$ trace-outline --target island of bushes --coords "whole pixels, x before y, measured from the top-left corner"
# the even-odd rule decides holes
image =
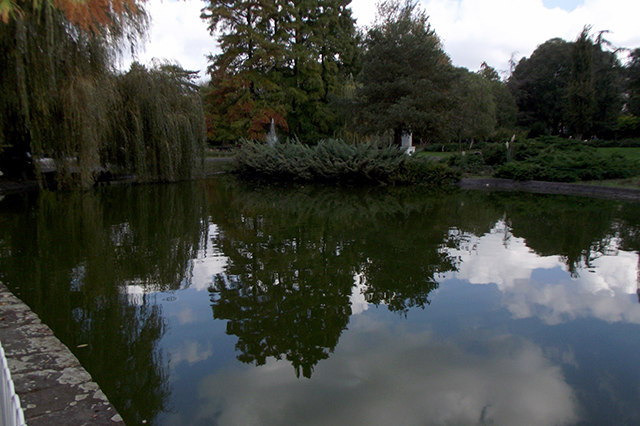
[[[542,137],[537,139],[512,140],[508,142],[492,142],[473,144],[465,151],[450,152],[456,149],[457,145],[426,145],[411,155],[394,145],[381,145],[375,142],[351,144],[335,139],[324,140],[315,145],[305,144],[295,140],[274,144],[245,141],[238,149],[234,159],[233,171],[245,177],[305,182],[369,183],[398,185],[403,184],[421,184],[435,186],[453,185],[464,176],[492,177],[519,181],[534,180],[554,182],[571,182],[633,178],[640,173],[640,163],[637,157],[626,155],[617,150],[603,150],[598,148],[627,147],[632,154],[640,150],[640,141],[634,140],[616,141],[582,141],[552,137]]]

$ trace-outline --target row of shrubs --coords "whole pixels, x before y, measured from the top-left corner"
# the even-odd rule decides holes
[[[508,147],[502,143],[485,144],[482,149],[465,155],[455,155],[449,159],[448,164],[468,173],[478,174],[489,173],[498,178],[520,180],[536,180],[558,182],[567,182],[629,178],[639,174],[640,166],[637,161],[626,157],[618,153],[603,154],[591,145],[580,141],[549,137],[545,137],[534,140],[517,141]]]
[[[350,144],[334,139],[321,141],[316,145],[307,145],[295,140],[273,145],[249,141],[245,141],[236,154],[235,171],[245,176],[292,181],[392,184],[419,184],[437,186],[451,185],[458,181],[464,173],[518,180],[536,180],[558,182],[568,182],[628,178],[640,174],[640,163],[620,154],[602,154],[590,144],[580,141],[549,137],[544,137],[532,140],[515,141],[508,146],[504,143],[481,143],[472,151],[454,155],[442,162],[409,156],[395,146],[380,146],[373,142],[361,144]]]
[[[244,142],[235,157],[235,171],[246,176],[292,181],[337,182],[344,183],[403,184],[420,184],[438,186],[454,185],[461,177],[461,171],[440,162],[413,158],[407,155],[395,146],[380,147],[373,142],[361,144],[348,144],[339,140],[331,139],[322,141],[315,145],[308,145],[295,140],[271,145],[249,141]]]

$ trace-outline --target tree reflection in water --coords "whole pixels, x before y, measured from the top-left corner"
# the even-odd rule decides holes
[[[460,260],[449,253],[465,247],[471,236],[487,234],[499,221],[505,222],[505,245],[511,235],[526,239],[528,246],[541,256],[558,255],[564,259],[569,272],[575,275],[579,265],[587,266],[611,246],[612,238],[631,237],[626,222],[612,220],[621,207],[612,201],[526,194],[489,194],[471,193],[451,195],[418,188],[372,188],[367,190],[343,188],[257,185],[230,180],[220,180],[208,187],[211,219],[220,229],[215,242],[229,259],[225,272],[216,276],[209,290],[214,318],[228,320],[227,333],[238,337],[239,360],[264,365],[269,357],[289,360],[299,376],[310,377],[316,364],[330,355],[349,322],[351,298],[355,283],[368,302],[405,315],[413,307],[425,307],[430,292],[438,287],[438,276],[456,270]]]
[[[214,319],[227,319],[227,333],[238,337],[239,361],[264,365],[269,357],[290,360],[298,376],[311,377],[315,365],[334,350],[351,314],[350,300],[354,287],[354,277],[358,276],[365,299],[376,305],[385,304],[390,310],[406,314],[411,307],[425,307],[430,291],[438,287],[437,275],[456,270],[456,261],[444,250],[447,245],[457,246],[460,242],[449,230],[460,211],[455,198],[442,193],[427,193],[422,188],[374,188],[370,190],[321,187],[249,187],[234,180],[208,187],[211,219],[220,229],[215,242],[229,259],[225,272],[216,276],[210,288]],[[492,221],[486,219],[483,224],[488,227]]]
[[[187,272],[186,265],[194,257],[206,229],[203,216],[204,194],[197,184],[189,183],[178,185],[155,185],[113,188],[87,192],[53,193],[45,191],[38,195],[30,194],[16,198],[12,206],[3,210],[1,218],[0,240],[4,249],[13,256],[0,256],[0,279],[34,310],[62,342],[72,350],[112,402],[127,424],[151,423],[158,414],[167,408],[171,392],[167,362],[158,344],[166,330],[161,304],[155,302],[152,292],[178,289]],[[131,295],[131,289],[136,289],[138,295]]]
[[[154,292],[179,290],[191,283],[193,260],[208,239],[227,260],[225,270],[211,279],[210,296],[213,317],[227,322],[227,333],[237,338],[238,359],[259,366],[271,358],[289,360],[298,376],[311,377],[317,364],[330,356],[349,323],[355,291],[370,304],[381,305],[403,317],[414,307],[425,307],[444,274],[462,269],[460,251],[473,252],[472,242],[498,228],[504,231],[503,245],[508,245],[514,236],[525,241],[528,248],[540,256],[561,256],[570,272],[575,275],[612,249],[640,251],[640,204],[557,196],[473,192],[441,193],[419,188],[343,188],[257,185],[223,177],[208,182],[99,189],[94,192],[27,195],[0,202],[0,278],[30,306],[64,343],[72,349],[129,424],[150,423],[170,407],[169,361],[158,343],[166,333],[166,320]],[[214,225],[218,232],[209,236],[207,232]],[[141,295],[133,298],[132,288]]]

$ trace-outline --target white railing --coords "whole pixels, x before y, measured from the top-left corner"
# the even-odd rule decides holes
[[[18,395],[15,393],[14,386],[8,366],[4,350],[0,343],[0,416],[1,426],[26,426],[23,412]]]

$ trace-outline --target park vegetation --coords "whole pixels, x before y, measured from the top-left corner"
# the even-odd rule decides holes
[[[601,155],[596,149],[576,141],[630,138],[640,136],[640,71],[640,49],[631,52],[628,64],[621,64],[619,50],[608,43],[604,32],[593,34],[587,25],[573,42],[553,38],[539,46],[530,57],[515,63],[506,79],[485,62],[476,73],[453,65],[423,10],[413,0],[390,0],[379,3],[377,18],[370,27],[356,30],[346,1],[275,1],[272,8],[244,0],[209,2],[202,15],[218,35],[222,52],[210,57],[210,82],[204,89],[209,143],[215,145],[233,142],[243,145],[237,156],[237,170],[242,174],[292,180],[351,181],[372,181],[389,183],[450,182],[450,178],[434,179],[434,162],[404,159],[400,151],[392,161],[387,148],[400,146],[403,136],[410,135],[420,148],[429,151],[454,151],[459,153],[443,163],[456,171],[518,179],[569,181],[631,177],[639,165],[621,155]],[[274,128],[283,142],[277,146],[262,145]],[[361,152],[368,152],[366,167],[359,163],[364,157]]]
[[[437,186],[452,185],[460,179],[460,171],[448,167],[443,163],[411,158],[394,146],[380,147],[375,141],[361,144],[347,144],[339,140],[327,139],[315,145],[308,145],[296,140],[272,145],[248,141],[236,155],[237,171],[244,175],[263,178],[274,178],[287,181],[302,181],[387,184],[401,184],[418,183]]]
[[[601,157],[591,144],[634,145],[640,134],[640,49],[628,50],[610,45],[604,32],[594,33],[587,25],[574,41],[550,39],[502,74],[485,62],[476,71],[454,66],[417,0],[386,0],[379,2],[377,17],[369,27],[359,28],[351,14],[350,0],[206,0],[201,15],[220,45],[219,53],[210,55],[207,82],[197,83],[198,76],[174,63],[157,61],[148,67],[134,63],[126,73],[116,70],[116,58],[123,48],[134,48],[149,23],[141,3],[130,0],[61,0],[52,2],[33,0],[25,2],[3,2],[0,8],[0,85],[4,94],[0,102],[0,170],[9,175],[43,177],[42,157],[51,157],[56,164],[56,185],[89,187],[102,178],[129,176],[139,181],[172,181],[197,177],[202,173],[204,146],[237,147],[236,170],[248,175],[296,180],[402,183],[447,182],[464,172],[515,178],[571,181],[635,176],[636,163],[619,156]],[[409,134],[419,151],[449,151],[459,153],[446,161],[409,158],[398,147]],[[441,175],[442,167],[453,168],[452,174]],[[621,61],[623,50],[629,54],[626,64]]]
[[[100,177],[133,176],[140,181],[171,181],[194,176],[198,173],[198,157],[202,158],[205,139],[204,116],[200,95],[192,74],[173,64],[156,63],[150,69],[134,63],[126,74],[116,70],[116,60],[122,49],[135,46],[147,27],[148,17],[141,5],[131,0],[62,0],[53,2],[46,1],[2,2],[0,30],[0,149],[2,153],[0,169],[9,176],[28,178],[37,177],[44,183],[46,167],[56,169],[55,178],[50,184],[59,187],[90,187]]]

